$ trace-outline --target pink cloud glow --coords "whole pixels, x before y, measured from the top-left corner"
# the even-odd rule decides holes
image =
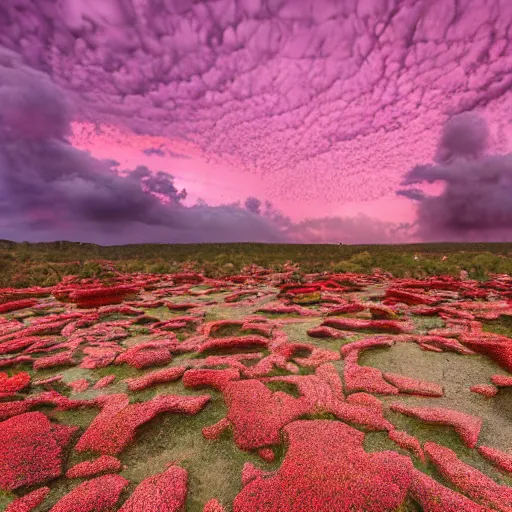
[[[11,195],[20,189],[19,181],[32,183],[39,210],[50,211],[55,201],[44,203],[42,197],[61,198],[61,209],[80,203],[80,212],[70,212],[67,231],[53,230],[46,215],[44,236],[67,236],[86,219],[89,238],[102,240],[133,204],[145,204],[145,214],[124,218],[122,232],[131,221],[160,227],[150,235],[165,241],[203,240],[215,232],[221,240],[235,231],[252,240],[313,241],[364,240],[382,241],[508,238],[512,225],[512,212],[491,206],[512,190],[512,167],[506,157],[496,161],[487,157],[512,152],[512,57],[509,28],[512,4],[495,0],[347,0],[206,0],[202,3],[189,0],[76,0],[51,4],[25,0],[23,9],[8,1],[0,18],[0,70],[3,81],[1,116],[2,132],[21,140],[18,166],[0,165],[0,178]],[[52,166],[46,161],[46,173],[33,173],[49,181],[35,186],[33,178],[12,177],[33,140],[44,136],[49,151],[55,137],[64,137],[71,120],[70,143],[77,149],[88,151],[94,159],[116,160],[122,169],[148,168],[133,175],[157,188],[187,189],[187,199],[175,198],[184,208],[165,212],[131,188],[136,180],[116,181],[91,171],[98,165],[89,160],[78,176],[51,173]],[[3,222],[1,237],[20,231],[37,238],[32,206],[24,211],[26,196],[15,202],[0,196],[0,209],[17,211],[20,229]],[[271,203],[289,219],[272,213],[257,219],[242,209],[248,195]],[[44,104],[35,92],[22,93],[27,72],[46,92]],[[451,138],[443,139],[447,125],[462,114],[462,128],[453,128]],[[487,124],[488,135],[465,127],[480,118]],[[441,150],[458,157],[446,162],[435,161]],[[436,168],[413,173],[414,167],[436,163]],[[482,187],[487,192],[480,202],[471,199]],[[128,209],[107,207],[114,197]],[[497,178],[494,188],[486,177],[487,169]],[[192,208],[202,198],[211,208]],[[70,148],[62,146],[61,158],[69,158]],[[482,147],[478,154],[462,146]],[[463,121],[469,111],[479,116]],[[240,201],[242,208],[224,205]]]

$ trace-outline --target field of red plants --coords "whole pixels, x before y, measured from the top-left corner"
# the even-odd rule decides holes
[[[242,274],[215,280],[190,272],[166,275],[120,274],[106,282],[67,277],[51,288],[0,289],[0,508],[12,512],[50,512],[293,511],[423,511],[432,512],[512,511],[512,277],[494,274],[486,283],[443,276],[422,280],[396,279],[387,274],[306,274],[304,283],[293,282],[293,265],[278,274],[251,265]]]

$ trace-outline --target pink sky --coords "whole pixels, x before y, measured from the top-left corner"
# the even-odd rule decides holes
[[[366,240],[413,240],[411,225],[422,224],[423,234],[464,239],[466,228],[476,237],[495,222],[506,228],[510,213],[491,208],[511,183],[508,160],[492,161],[484,158],[512,152],[512,59],[509,22],[512,17],[512,3],[495,0],[468,0],[460,3],[446,0],[225,0],[198,2],[190,0],[73,0],[50,3],[35,2],[23,11],[8,1],[0,25],[1,118],[7,129],[0,137],[17,136],[22,142],[15,155],[5,155],[4,162],[16,162],[13,169],[1,168],[5,198],[0,197],[0,208],[20,216],[20,229],[7,225],[0,237],[23,231],[39,237],[35,211],[51,211],[59,197],[71,227],[87,225],[88,239],[104,240],[118,221],[128,233],[134,231],[133,222],[159,227],[151,234],[170,240],[191,240],[195,235],[186,226],[201,224],[197,239],[206,240],[208,233],[241,233],[245,236],[288,240],[291,232],[301,241]],[[189,207],[202,198],[211,208],[179,210],[179,215],[137,194],[133,180],[117,181],[90,171],[102,167],[62,147],[55,163],[42,161],[28,141],[40,138],[51,156],[55,137],[64,137],[70,122],[72,147],[89,151],[94,159],[118,160],[122,169],[150,168],[135,175],[144,187],[173,189],[165,175],[174,176],[174,186],[189,193],[183,205]],[[417,165],[432,164],[440,147],[456,158],[484,159],[470,165],[437,160],[438,169],[416,173],[403,197],[403,180]],[[242,206],[249,195],[270,202],[297,226],[274,214],[257,219]],[[474,131],[469,118],[443,140],[446,123],[472,112],[487,123],[488,130]],[[485,201],[473,200],[479,189],[489,184],[486,168],[496,174],[494,189],[486,189]],[[144,214],[121,217],[137,204],[144,204]],[[81,162],[80,171],[66,170],[65,159]],[[68,236],[47,224],[45,236]],[[392,238],[380,238],[380,232],[392,230]],[[240,200],[242,208],[223,206]],[[325,240],[314,234],[328,230]],[[147,152],[153,149],[166,152],[162,155]],[[434,173],[438,182],[427,185]],[[25,166],[29,175],[19,175]],[[474,153],[471,146],[484,148]]]

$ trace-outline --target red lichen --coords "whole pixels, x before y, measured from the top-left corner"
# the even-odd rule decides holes
[[[0,304],[0,314],[18,310],[31,307],[37,305],[37,300],[33,299],[22,299],[20,300],[12,301]]]
[[[97,381],[93,387],[94,390],[102,389],[106,387],[115,381],[115,375],[108,375],[101,378]]]
[[[185,469],[175,466],[171,466],[164,472],[145,479],[138,485],[131,496],[119,510],[119,512],[179,512],[184,510],[185,502],[187,494],[188,475]]]
[[[202,433],[205,438],[211,440],[215,440],[219,439],[223,432],[224,432],[230,427],[231,423],[226,417],[216,423],[210,426],[205,427],[202,429]]]
[[[5,372],[0,372],[0,393],[11,394],[15,393],[22,390],[28,386],[30,382],[30,375],[25,372],[21,372],[14,375],[10,377]]]
[[[37,370],[56,367],[67,366],[72,366],[76,364],[73,360],[73,351],[66,351],[57,354],[41,358],[36,360],[33,365],[34,369]]]
[[[188,370],[183,376],[183,385],[188,388],[198,389],[199,388],[211,387],[220,391],[222,391],[229,382],[240,378],[240,370],[233,368],[220,370],[208,369],[196,369]]]
[[[169,349],[171,344],[169,343],[153,341],[154,342],[145,342],[131,347],[117,357],[114,364],[119,365],[125,363],[138,369],[141,369],[156,366],[162,366],[167,364],[171,361],[172,357],[171,353]]]
[[[203,509],[203,512],[225,512],[225,508],[222,505],[217,499],[213,498],[206,503]]]
[[[85,347],[83,351],[85,355],[80,364],[80,368],[93,369],[103,368],[109,366],[114,360],[121,349],[117,347],[116,348],[110,347]]]
[[[346,391],[350,393],[360,391],[371,393],[395,395],[399,393],[398,389],[384,380],[382,372],[376,368],[363,366],[359,366],[357,362],[357,351],[349,353],[345,358],[344,375]]]
[[[140,377],[132,378],[124,380],[130,391],[139,391],[158,384],[170,382],[177,380],[185,373],[186,367],[174,367],[172,368],[168,368],[151,372]]]
[[[74,393],[78,393],[86,391],[89,388],[90,384],[86,379],[78,379],[78,380],[68,383],[68,386],[71,387]]]
[[[271,462],[274,461],[275,457],[274,451],[270,448],[262,448],[258,450],[258,454],[263,460],[267,462]]]
[[[268,346],[269,342],[267,338],[257,335],[246,335],[244,336],[232,336],[221,338],[210,338],[201,344],[198,350],[199,353],[203,353],[212,350],[220,350],[243,349],[263,347],[264,348]]]
[[[498,393],[498,389],[496,386],[488,384],[478,384],[471,387],[469,391],[480,394],[485,397],[490,398],[494,397]]]
[[[371,320],[355,318],[326,318],[322,324],[324,326],[332,327],[343,330],[356,331],[363,331],[367,330],[377,332],[390,333],[394,333],[398,334],[410,331],[410,326],[404,322],[400,323],[398,321],[388,320]]]
[[[279,392],[273,393],[260,381],[252,379],[241,381],[231,381],[226,384],[223,390],[226,403],[228,407],[228,413],[227,417],[233,426],[235,443],[243,450],[249,450],[280,443],[280,429],[288,423],[308,412],[308,407],[304,401],[294,398],[285,393]]]
[[[307,330],[307,334],[312,337],[317,338],[325,338],[344,339],[351,335],[351,333],[341,331],[332,327],[322,326],[321,326]]]
[[[423,396],[440,397],[444,395],[443,387],[435,383],[423,381],[402,375],[388,372],[383,373],[383,378],[399,389],[401,393],[413,394]]]
[[[123,393],[115,395],[105,395],[96,399],[96,403],[102,404],[103,408],[82,436],[75,447],[76,451],[93,451],[113,455],[120,453],[132,440],[138,427],[147,422],[159,414],[164,412],[181,413],[193,415],[200,411],[210,399],[209,395],[191,396],[160,395],[149,401],[140,403],[129,404],[129,397]]]
[[[46,498],[50,491],[50,487],[43,487],[29,493],[24,496],[17,499],[10,504],[4,512],[30,512],[40,505]]]
[[[512,454],[504,452],[500,450],[493,448],[485,446],[479,446],[478,450],[482,456],[483,456],[493,464],[499,468],[507,472],[512,473]]]
[[[424,446],[425,452],[441,474],[445,478],[455,487],[472,499],[486,506],[503,511],[507,511],[512,510],[512,488],[499,485],[493,480],[474,468],[462,462],[453,451],[447,448],[431,442],[427,442]]]
[[[491,381],[498,387],[512,387],[512,376],[499,375],[497,374],[492,376],[491,377]]]
[[[399,446],[404,449],[410,451],[423,462],[425,462],[425,457],[420,443],[417,439],[406,432],[402,431],[394,430],[390,430],[388,433],[388,437]]]
[[[461,494],[442,485],[432,478],[418,470],[414,469],[412,481],[410,488],[410,495],[422,508],[423,512],[489,512],[488,508],[477,504]]]
[[[7,490],[13,490],[25,486],[40,484],[57,477],[62,473],[62,450],[69,442],[72,435],[79,427],[52,424],[46,416],[39,412],[30,412],[13,417],[0,423],[0,489]]]
[[[400,404],[392,404],[391,411],[399,412],[405,415],[415,417],[425,422],[452,426],[459,435],[467,447],[474,448],[478,440],[482,424],[482,419],[478,417],[474,416],[454,410],[442,408],[426,407],[410,407]]]
[[[83,478],[100,475],[106,473],[115,473],[121,471],[122,467],[121,462],[115,457],[107,455],[103,455],[93,461],[86,461],[77,464],[71,468],[66,473],[66,477],[70,479]]]
[[[411,481],[412,465],[411,460],[394,452],[366,453],[362,447],[364,434],[340,422],[332,421],[297,421],[284,428],[288,438],[289,448],[282,466],[276,473],[265,478],[258,476],[248,483],[233,501],[233,512],[301,511],[331,512],[335,510],[363,510],[367,512],[397,509],[404,501]]]
[[[130,482],[119,475],[104,475],[82,483],[58,501],[49,512],[109,512],[113,510],[120,497],[121,493]]]

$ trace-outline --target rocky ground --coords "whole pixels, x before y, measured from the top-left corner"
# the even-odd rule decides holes
[[[239,275],[219,280],[192,273],[166,275],[120,274],[106,282],[68,278],[51,288],[0,289],[0,509],[12,512],[219,511],[512,511],[512,278],[496,274],[486,283],[440,276],[426,280],[394,279],[388,274],[310,274],[304,283],[293,283],[293,269],[277,275],[252,265]]]

